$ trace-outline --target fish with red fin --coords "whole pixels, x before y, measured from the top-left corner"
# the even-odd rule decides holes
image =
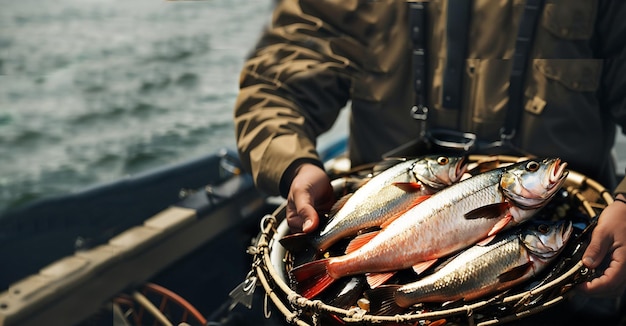
[[[292,269],[291,274],[298,284],[298,290],[304,297],[313,298],[336,280],[344,276],[367,273],[368,282],[373,289],[383,283],[398,270],[413,267],[416,271],[424,268],[441,258],[489,238],[501,231],[529,220],[536,212],[548,202],[562,185],[567,175],[566,164],[557,158],[528,160],[482,173],[459,182],[438,192],[415,207],[408,210],[380,231],[357,237],[353,241],[359,244],[350,246],[345,255],[327,258],[309,262]]]

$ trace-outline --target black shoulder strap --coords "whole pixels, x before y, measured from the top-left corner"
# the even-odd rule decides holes
[[[412,63],[413,85],[416,97],[415,102],[416,105],[426,105],[426,94],[427,90],[426,85],[426,53],[425,49],[426,43],[426,2],[409,2],[409,15],[410,35],[412,46]]]
[[[524,11],[521,20],[516,40],[508,94],[509,94],[508,109],[503,127],[501,131],[501,140],[509,140],[514,137],[520,119],[523,111],[524,85],[524,79],[528,66],[529,56],[533,41],[538,19],[542,11],[543,4],[543,0],[526,0]]]
[[[424,136],[426,128],[426,121],[428,113],[427,102],[427,93],[428,89],[426,83],[427,78],[426,65],[427,60],[426,55],[426,28],[427,24],[426,19],[427,2],[409,2],[408,16],[410,29],[410,37],[412,45],[412,72],[415,101],[411,111],[412,116],[420,122],[420,137]]]
[[[446,59],[442,85],[442,107],[450,109],[460,109],[462,104],[462,77],[464,73],[465,62],[467,55],[467,46],[469,37],[468,32],[468,28],[471,14],[472,0],[448,0],[447,7],[446,40]]]

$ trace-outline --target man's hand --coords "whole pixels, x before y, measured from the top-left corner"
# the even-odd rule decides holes
[[[583,263],[590,268],[597,268],[605,259],[608,263],[607,267],[600,276],[588,282],[581,284],[581,289],[592,296],[613,297],[622,296],[626,288],[626,203],[615,201],[606,207],[601,214],[598,223],[593,232],[591,240],[583,256]],[[622,195],[618,195],[618,198],[625,199]]]
[[[319,226],[319,220],[318,211],[328,211],[334,202],[334,193],[328,176],[324,170],[313,164],[303,163],[296,171],[290,187],[287,199],[287,205],[286,212],[287,222],[292,232],[303,232],[308,233],[313,231]]]

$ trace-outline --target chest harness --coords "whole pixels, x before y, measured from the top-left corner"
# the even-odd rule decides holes
[[[500,139],[492,142],[478,140],[474,133],[443,129],[428,129],[427,68],[427,2],[408,1],[410,39],[412,46],[412,78],[414,93],[414,104],[411,109],[411,115],[420,124],[420,133],[417,140],[400,148],[400,152],[409,148],[415,149],[417,143],[418,151],[459,152],[471,153],[478,152],[486,154],[496,153],[503,154],[527,154],[511,144],[523,113],[524,79],[528,66],[528,60],[538,19],[543,8],[543,0],[526,0],[516,39],[508,95],[508,106],[503,126],[500,130]],[[442,105],[448,108],[460,108],[462,100],[462,79],[466,58],[468,38],[467,32],[469,25],[472,0],[448,0],[447,21],[446,25],[447,51],[442,87]]]

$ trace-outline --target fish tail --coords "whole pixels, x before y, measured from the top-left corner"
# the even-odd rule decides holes
[[[366,295],[370,302],[370,312],[374,315],[394,315],[402,313],[405,309],[397,304],[395,299],[395,295],[400,285],[384,285],[373,289],[366,291]]]
[[[301,295],[308,299],[315,297],[333,283],[335,280],[328,272],[328,259],[322,259],[303,264],[295,268],[290,273],[297,282],[297,287]]]

